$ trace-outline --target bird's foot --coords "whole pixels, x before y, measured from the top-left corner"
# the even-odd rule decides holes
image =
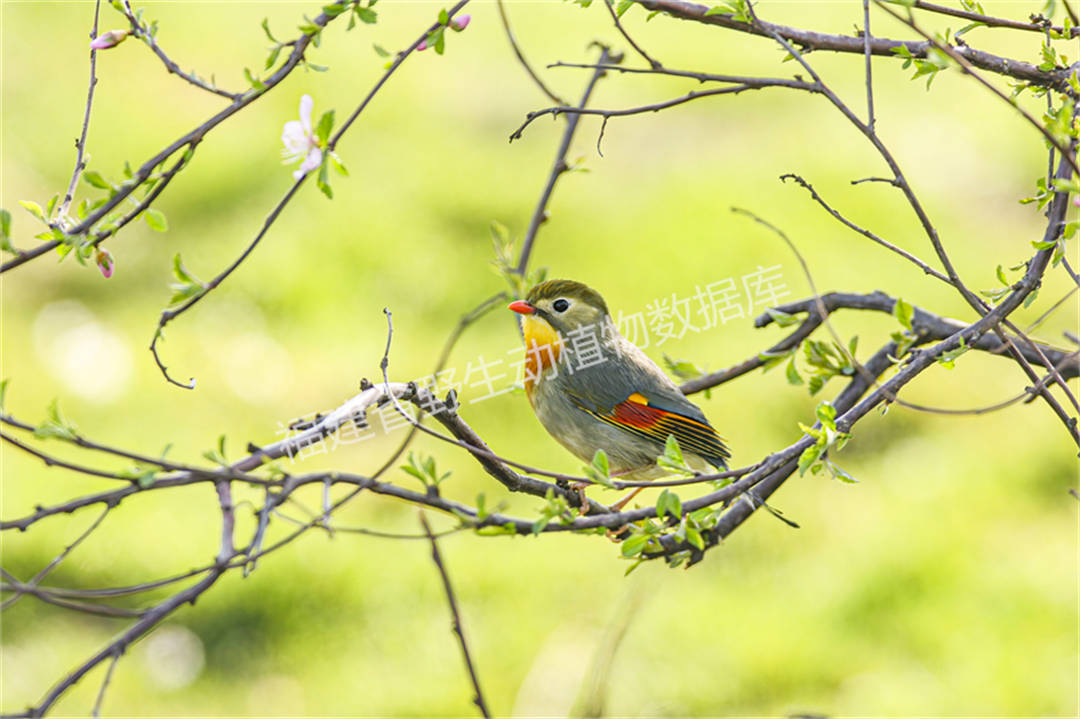
[[[617,512],[621,511],[623,507],[639,493],[645,488],[642,487],[636,487],[624,497],[609,507],[609,511],[613,512]]]

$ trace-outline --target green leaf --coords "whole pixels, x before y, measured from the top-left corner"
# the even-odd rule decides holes
[[[626,12],[631,7],[635,4],[632,0],[620,0],[616,9],[617,16],[621,19]]]
[[[425,474],[419,470],[409,465],[400,465],[399,469],[418,479],[426,485],[427,483]]]
[[[228,462],[226,458],[225,447],[226,437],[223,433],[219,437],[216,449],[204,451],[201,455],[208,460],[224,467],[228,467]]]
[[[638,534],[630,537],[623,541],[621,548],[621,553],[623,557],[632,557],[637,555],[643,551],[651,538],[647,535],[643,534]]]
[[[791,352],[784,352],[777,354],[771,354],[767,352],[763,352],[759,353],[758,357],[763,363],[763,373],[768,371],[784,362],[784,360],[789,358],[793,351]]]
[[[316,127],[315,134],[321,146],[325,147],[334,124],[335,111],[332,109],[323,113],[320,118]]]
[[[1010,284],[1004,272],[1003,266],[999,264],[996,269],[996,275],[1001,284],[1008,286]]]
[[[377,21],[377,13],[373,9],[356,6],[354,11],[357,18],[361,21],[367,24],[375,24]]]
[[[669,371],[681,380],[685,380],[694,379],[702,376],[706,373],[697,367],[694,363],[688,360],[674,360],[666,354],[661,355],[665,365]]]
[[[47,408],[46,420],[36,427],[33,433],[36,438],[43,439],[52,438],[67,441],[74,441],[77,437],[77,428],[64,417],[59,407],[58,400],[54,399]]]
[[[959,346],[955,349],[944,352],[937,358],[937,362],[947,369],[954,369],[955,359],[966,352],[970,349],[970,348],[961,336]]]
[[[277,61],[283,46],[281,45],[277,45],[271,49],[264,66],[264,70],[269,70]]]
[[[664,456],[673,462],[681,464],[686,464],[678,442],[673,434],[668,434],[665,444],[665,452]]]
[[[593,458],[591,464],[584,467],[585,472],[587,477],[596,483],[609,488],[615,488],[610,476],[610,469],[608,457],[603,449],[598,449],[595,453]]]
[[[5,379],[0,382],[0,414],[3,414],[5,410],[5,402],[6,390],[10,379]]]
[[[912,306],[901,298],[897,300],[893,310],[893,314],[904,328],[908,330],[912,330],[912,322],[914,314]]]
[[[174,254],[173,265],[173,274],[180,282],[195,283],[200,283],[187,269],[183,264],[180,253]]]
[[[261,25],[266,35],[271,42],[278,43],[278,42],[271,32],[268,19],[264,17],[262,21]]]
[[[135,465],[119,472],[119,476],[135,481],[141,489],[146,489],[154,484],[158,470],[154,467],[147,467],[140,465]]]
[[[317,185],[318,187],[328,199],[333,199],[333,193],[328,181],[328,168],[327,163],[324,162],[320,167],[317,179]]]
[[[807,448],[800,456],[798,463],[798,467],[800,476],[816,462],[822,454],[823,448],[818,443]]]
[[[168,228],[167,218],[163,213],[157,210],[150,208],[145,211],[144,216],[149,227],[155,231],[160,232],[165,232]]]
[[[259,78],[255,76],[249,68],[244,68],[244,74],[250,85],[256,90],[260,92],[264,91],[266,89],[266,85]]]
[[[797,370],[795,362],[795,357],[793,353],[790,360],[787,365],[786,372],[786,377],[789,384],[798,385],[803,384],[803,380]]]
[[[439,24],[446,26],[449,22],[449,15],[447,10],[444,8],[439,11],[438,20]]]
[[[349,174],[346,168],[335,151],[330,151],[328,154],[332,165],[339,174],[343,176],[348,176]]]
[[[373,43],[373,48],[378,56],[385,58],[390,56],[390,53],[378,44]]]
[[[11,226],[12,218],[10,212],[5,209],[0,209],[0,236],[7,238],[11,236]]]
[[[857,479],[849,473],[837,465],[830,461],[826,463],[833,477],[847,483],[858,483]]]
[[[828,401],[819,403],[816,409],[816,415],[822,426],[834,430],[836,429],[835,421],[836,413],[836,409]]]
[[[18,203],[35,217],[45,223],[45,218],[44,213],[40,205],[35,202],[28,200],[20,200]]]
[[[686,537],[688,542],[700,551],[704,551],[705,545],[703,538],[699,531],[695,528],[691,526],[687,526]]]
[[[682,516],[681,500],[676,493],[664,488],[659,497],[656,506],[657,517],[661,519],[666,515],[679,520]]]
[[[714,6],[705,12],[703,16],[722,15],[720,14],[732,15],[733,19],[743,22],[751,22],[751,18],[746,4],[746,0],[724,0],[723,6]]]
[[[98,172],[90,170],[83,173],[83,180],[94,187],[101,189],[112,189],[112,185]]]
[[[802,321],[797,317],[773,308],[767,308],[766,312],[779,327],[785,327],[800,323]]]

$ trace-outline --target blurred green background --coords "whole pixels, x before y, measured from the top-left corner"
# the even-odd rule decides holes
[[[560,716],[581,705],[594,667],[607,667],[600,694],[610,715],[769,715],[809,711],[843,715],[1075,715],[1078,709],[1077,512],[1074,452],[1055,417],[1038,401],[976,418],[919,414],[900,408],[866,418],[836,461],[862,481],[852,486],[819,476],[794,477],[773,499],[798,531],[761,512],[689,572],[647,563],[627,578],[617,546],[600,536],[482,537],[459,533],[441,542],[490,707],[499,715]],[[548,105],[513,59],[492,2],[473,2],[469,29],[448,36],[446,55],[414,55],[338,146],[351,177],[335,177],[333,202],[308,182],[249,260],[219,290],[169,327],[162,355],[176,378],[198,378],[195,392],[166,385],[146,349],[168,291],[173,253],[203,280],[212,277],[244,248],[292,180],[279,155],[281,129],[305,92],[344,118],[383,71],[373,43],[394,51],[410,43],[443,5],[384,1],[377,26],[333,24],[309,58],[329,72],[298,72],[212,134],[157,204],[170,221],[163,235],[138,222],[107,243],[118,264],[113,278],[49,256],[2,277],[3,363],[9,413],[37,423],[53,397],[88,437],[193,462],[225,432],[232,459],[247,445],[280,439],[283,422],[335,407],[377,370],[385,339],[384,306],[394,311],[393,379],[423,377],[459,315],[504,286],[490,266],[489,222],[497,219],[521,237],[547,174],[564,123],[542,118],[512,145],[506,140],[528,112]],[[570,155],[582,170],[561,178],[532,263],[593,285],[614,309],[637,313],[656,299],[779,264],[792,300],[811,293],[795,259],[777,238],[729,208],[748,207],[785,230],[804,252],[819,289],[863,292],[881,289],[943,315],[972,317],[955,292],[836,223],[779,174],[799,172],[848,217],[930,261],[933,253],[900,193],[881,183],[851,186],[849,180],[888,172],[871,147],[823,98],[777,89],[698,101],[655,115],[611,119],[598,156],[596,118],[584,118]],[[103,708],[106,715],[468,715],[470,694],[437,575],[424,543],[314,531],[264,560],[247,579],[235,572],[130,650],[117,668]],[[996,287],[995,266],[1022,263],[1044,226],[1036,209],[1018,204],[1047,166],[1041,138],[1002,103],[953,69],[942,73],[929,92],[894,60],[873,60],[879,127],[932,216],[962,276],[975,288]],[[13,212],[16,243],[27,247],[36,228],[17,200],[45,201],[68,183],[85,95],[91,2],[2,3],[2,205]],[[47,580],[51,585],[90,588],[142,582],[201,566],[216,554],[220,517],[212,487],[201,485],[132,497]],[[99,82],[88,141],[90,168],[115,178],[215,112],[225,103],[168,75],[147,48],[131,40],[98,56]],[[141,3],[161,25],[158,41],[180,64],[235,90],[265,59],[264,14],[279,38],[290,38],[312,3]],[[58,609],[26,597],[2,616],[2,711],[19,711],[128,624]],[[743,466],[795,440],[818,400],[777,372],[746,376],[699,400]],[[666,67],[785,77],[799,70],[772,42],[630,9],[625,25]],[[542,66],[595,59],[594,38],[624,48],[604,9],[553,1],[507,3],[522,46],[556,91],[576,99],[588,72]],[[577,472],[580,464],[546,435],[520,393],[469,404],[482,390],[465,388],[463,416],[499,453],[558,471]],[[968,354],[950,371],[935,365],[903,392],[910,401],[952,408],[983,406],[1017,394],[1028,380],[1006,359]],[[115,484],[57,470],[4,446],[1,515],[6,519]],[[773,344],[781,330],[754,330],[748,317],[646,349],[721,369]],[[90,509],[3,536],[3,567],[24,580],[33,575],[98,515]],[[465,455],[427,437],[414,445],[454,472],[443,493],[470,504],[481,491],[517,516],[536,517],[541,501],[508,494]],[[762,18],[842,34],[861,26],[861,2],[760,2]],[[505,357],[519,342],[510,314],[498,308],[466,333],[450,358],[460,377],[475,359]],[[676,97],[697,85],[663,78],[610,75],[597,86],[593,107],[625,107]],[[413,533],[419,529],[415,507],[362,494],[335,517],[339,525]],[[297,462],[290,470],[374,471],[402,437],[400,430]],[[858,114],[865,108],[861,57],[812,53],[814,66]],[[978,48],[1038,61],[1040,35],[979,29],[967,36]],[[889,316],[836,315],[841,335],[859,334],[864,357],[897,328]],[[102,664],[57,705],[57,715],[87,715],[105,672]],[[1069,289],[1058,269],[1017,323],[1030,322]],[[1053,343],[1078,323],[1073,299],[1038,331]],[[994,14],[1023,19],[1043,3],[986,3]],[[874,33],[910,37],[898,23],[875,11]],[[626,631],[611,664],[599,661],[621,629]],[[105,3],[101,29],[126,26]],[[237,543],[246,543],[254,524],[244,510]],[[417,482],[396,469],[387,478],[416,489]],[[929,28],[962,27],[925,18]]]

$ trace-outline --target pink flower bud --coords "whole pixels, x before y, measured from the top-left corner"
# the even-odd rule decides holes
[[[1080,207],[1080,196],[1076,196],[1073,200],[1073,204],[1078,207]]]
[[[416,47],[417,51],[423,51],[427,49],[428,47],[427,39],[425,37],[425,39],[421,41],[419,45]]]
[[[124,41],[131,32],[128,30],[112,30],[101,34],[92,40],[90,44],[90,48],[96,50],[102,50],[114,47]]]
[[[98,249],[95,256],[95,260],[103,276],[107,279],[113,275],[115,265],[115,261],[111,254],[108,250]]]
[[[460,32],[464,30],[468,25],[471,20],[471,15],[466,14],[452,19],[450,24],[453,30]]]

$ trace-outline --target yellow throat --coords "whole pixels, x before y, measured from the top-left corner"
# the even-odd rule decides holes
[[[525,346],[525,361],[524,382],[527,395],[531,400],[535,384],[552,365],[558,361],[561,350],[561,339],[557,331],[545,320],[534,315],[523,315],[522,320],[522,329]]]

